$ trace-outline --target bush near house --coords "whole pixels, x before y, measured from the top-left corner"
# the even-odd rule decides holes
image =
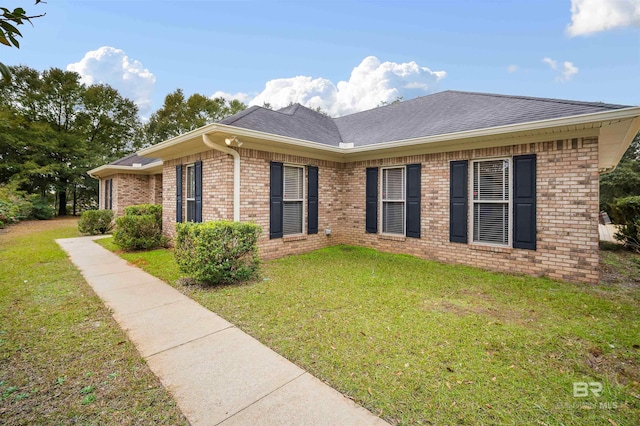
[[[142,205],[130,206],[125,209],[125,215],[116,219],[116,229],[113,237],[116,244],[126,251],[139,250],[146,250],[166,246],[167,240],[162,234],[162,207],[154,205],[144,204]]]
[[[110,232],[114,226],[113,220],[114,214],[112,210],[89,210],[83,212],[79,221],[78,226],[79,232],[92,235],[103,234]]]
[[[261,227],[253,223],[245,223],[226,221],[217,221],[204,223],[187,223],[177,224],[177,231],[174,254],[180,270],[199,282],[210,284],[222,284],[248,280],[256,276],[258,272],[259,264],[257,241],[262,231]]]
[[[612,214],[616,223],[620,224],[619,231],[615,234],[615,238],[623,242],[628,247],[640,252],[640,196],[631,196],[619,199],[612,205]]]

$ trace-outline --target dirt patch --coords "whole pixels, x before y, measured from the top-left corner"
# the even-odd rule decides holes
[[[615,286],[624,289],[631,289],[635,290],[640,289],[640,254],[620,248],[619,246],[609,246],[605,249],[601,249],[599,266],[600,276],[600,283],[606,285]]]
[[[534,311],[521,311],[510,309],[506,307],[486,306],[490,303],[496,303],[489,300],[491,297],[487,295],[487,299],[478,298],[478,303],[468,303],[468,301],[455,301],[443,300],[436,302],[431,305],[431,309],[436,309],[444,312],[453,313],[460,316],[467,315],[481,315],[492,319],[497,323],[513,323],[521,325],[527,325],[535,322],[538,318],[538,314]]]
[[[0,235],[8,235],[18,237],[28,235],[37,232],[76,225],[79,219],[79,217],[68,216],[70,217],[61,217],[49,220],[35,220],[23,221],[9,226],[3,229],[0,229]]]

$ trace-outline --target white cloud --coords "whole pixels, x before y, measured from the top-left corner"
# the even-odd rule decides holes
[[[544,57],[542,61],[549,65],[552,70],[557,71],[556,80],[562,82],[570,80],[573,76],[577,74],[579,70],[572,62],[566,61],[562,62],[562,66],[560,68],[558,65],[558,61],[552,59],[548,57]]]
[[[553,70],[557,70],[557,61],[547,57],[545,57],[544,59],[543,57],[543,62],[547,63]]]
[[[240,92],[233,94],[221,91],[217,91],[209,97],[213,99],[221,97],[227,100],[237,100],[241,102],[246,103],[251,100],[252,96],[246,93]]]
[[[123,50],[107,46],[103,46],[96,50],[87,52],[82,59],[78,62],[67,65],[67,70],[78,72],[82,78],[82,82],[88,85],[102,83],[108,84],[119,90],[122,95],[134,101],[138,107],[142,116],[148,115],[151,111],[151,97],[156,81],[156,77],[137,60],[129,58]]]
[[[401,63],[381,62],[374,56],[369,56],[354,68],[348,81],[340,81],[336,84],[325,78],[314,78],[307,76],[300,76],[270,80],[265,84],[265,89],[250,101],[250,105],[261,105],[266,102],[270,104],[276,109],[296,102],[311,108],[320,108],[333,116],[339,116],[357,112],[376,107],[382,102],[392,102],[399,97],[407,99],[431,93],[439,81],[447,75],[444,71],[432,71],[428,68],[419,66],[416,62]]]
[[[567,33],[571,36],[586,35],[597,32],[628,26],[640,27],[640,0],[571,0],[571,18],[572,22],[567,27]]]
[[[511,74],[511,73],[515,73],[518,69],[519,68],[518,65],[512,64],[507,67],[507,72]]]

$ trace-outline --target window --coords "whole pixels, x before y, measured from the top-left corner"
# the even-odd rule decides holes
[[[112,190],[113,180],[111,179],[107,179],[104,183],[104,209],[108,209],[111,210],[112,208],[112,196],[113,188]]]
[[[196,209],[195,196],[196,178],[194,165],[187,165],[186,168],[186,220],[190,222],[195,222],[196,217],[195,213]]]
[[[382,168],[382,233],[405,235],[405,167],[397,167],[393,168]]]
[[[473,162],[472,181],[473,194],[472,201],[473,242],[510,246],[510,233],[511,219],[510,215],[511,205],[510,159],[494,159]]]
[[[285,165],[283,168],[283,235],[301,234],[303,231],[304,187],[304,168],[299,166],[291,166]]]

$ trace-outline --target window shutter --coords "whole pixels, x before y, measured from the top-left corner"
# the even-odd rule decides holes
[[[378,227],[378,168],[367,168],[366,171],[366,233],[377,233]]]
[[[513,157],[514,178],[513,199],[513,220],[514,222],[513,247],[532,250],[536,250],[536,154],[517,156]]]
[[[318,234],[318,167],[314,166],[308,166],[308,188],[307,192],[308,198],[308,227],[307,234]]]
[[[195,215],[194,222],[202,222],[202,166],[202,161],[198,161],[194,163],[195,175],[195,184],[194,193],[195,205]]]
[[[406,167],[407,178],[406,179],[406,202],[407,206],[406,217],[406,236],[413,238],[421,238],[421,164],[411,164]]]
[[[283,237],[283,164],[278,162],[271,162],[270,167],[270,239],[279,238]]]
[[[462,160],[460,161],[452,161],[450,164],[450,242],[468,243],[468,194],[467,190],[468,184],[468,160]]]
[[[113,179],[109,179],[109,209],[112,210],[113,206]]]
[[[176,222],[180,223],[183,221],[182,214],[182,165],[176,165]]]

